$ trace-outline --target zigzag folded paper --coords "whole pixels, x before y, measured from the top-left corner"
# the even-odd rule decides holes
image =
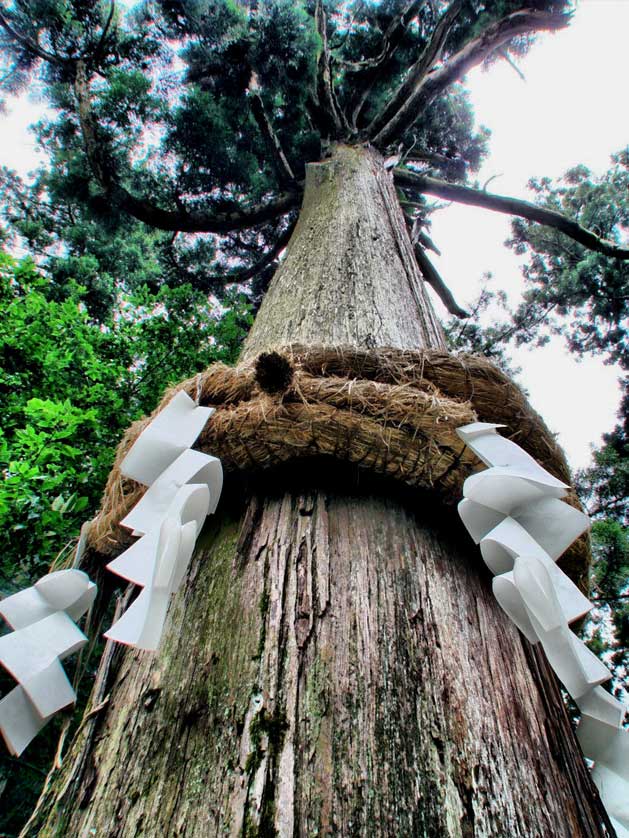
[[[183,579],[193,553],[196,539],[208,514],[215,511],[221,493],[223,476],[220,460],[204,453],[187,448],[197,437],[214,409],[197,407],[185,393],[179,392],[142,433],[122,462],[121,469],[125,475],[145,483],[150,487],[138,503],[120,523],[142,538],[107,566],[111,571],[144,588],[139,596],[105,635],[113,641],[152,651],[157,650],[162,633],[171,595],[177,590]]]
[[[592,772],[592,777],[599,790],[601,799],[607,810],[619,838],[629,837],[629,730],[621,728],[624,707],[609,695],[603,715],[610,714],[611,718],[602,719],[589,713],[600,711],[601,707],[593,710],[591,706],[585,711],[582,703],[578,701],[582,714],[577,733],[584,755],[595,762]]]
[[[34,586],[8,597],[0,602],[0,613],[15,631],[0,638],[0,662],[19,684],[0,701],[0,731],[11,753],[18,756],[53,715],[76,700],[76,695],[60,662],[86,644],[87,638],[74,623],[88,610],[96,595],[96,587],[82,571],[72,569],[54,572],[44,577]]]
[[[144,534],[159,527],[180,488],[187,484],[206,484],[209,489],[209,512],[213,513],[216,509],[222,488],[223,477],[220,460],[204,453],[189,449],[181,454],[152,484],[137,504],[120,523],[133,530],[135,534]]]
[[[593,606],[555,564],[560,555],[588,526],[587,516],[562,502],[568,488],[542,468],[516,444],[498,435],[496,429],[503,426],[486,423],[476,423],[458,429],[457,433],[489,468],[466,479],[459,512],[466,528],[480,548],[485,562],[494,573],[493,591],[501,607],[531,642],[541,644],[554,671],[576,701],[582,714],[578,735],[584,754],[595,763],[592,775],[619,838],[629,838],[629,732],[621,727],[626,708],[598,685],[612,677],[606,667],[569,629],[568,623],[588,612]]]
[[[186,485],[180,489],[159,530],[155,530],[144,536],[116,559],[107,565],[108,569],[134,583],[143,587],[143,591],[122,616],[104,635],[111,640],[151,651],[157,650],[163,629],[170,597],[179,587],[189,564],[197,537],[209,509],[210,493],[206,485]]]
[[[179,391],[143,431],[123,460],[120,467],[122,474],[145,485],[150,485],[187,449],[193,444],[209,418],[214,412],[214,408],[198,406],[185,392]]]

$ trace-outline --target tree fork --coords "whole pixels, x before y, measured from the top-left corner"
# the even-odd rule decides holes
[[[483,564],[450,510],[352,474],[346,480],[336,464],[321,463],[253,482],[246,504],[238,487],[229,491],[200,538],[188,578],[173,602],[159,653],[125,652],[109,686],[109,702],[95,718],[88,755],[77,738],[27,834],[79,836],[337,835],[514,836],[521,838],[603,836],[605,817],[569,725],[554,676],[536,648],[528,647],[497,605]],[[425,296],[392,182],[379,157],[367,149],[339,147],[327,161],[309,166],[303,208],[284,261],[272,282],[244,351],[247,358],[286,340],[374,346],[420,347],[441,344],[441,333]],[[74,793],[63,793],[79,761],[84,770]]]

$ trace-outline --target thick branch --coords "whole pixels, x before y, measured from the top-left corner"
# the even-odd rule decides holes
[[[417,61],[411,67],[405,79],[383,110],[376,116],[367,130],[371,137],[373,131],[377,131],[386,124],[412,94],[415,88],[425,77],[435,63],[439,61],[448,35],[460,11],[463,0],[454,0],[439,20],[431,38]]]
[[[115,11],[115,0],[110,0],[110,7],[107,19],[104,26],[98,43],[94,51],[92,58],[92,64],[96,64],[101,58],[114,15]]]
[[[407,129],[435,98],[475,66],[483,62],[490,54],[515,37],[540,30],[555,30],[565,27],[569,20],[568,14],[548,13],[532,9],[525,9],[513,13],[488,26],[482,34],[468,42],[463,48],[449,58],[443,66],[434,70],[421,59],[411,68],[408,78],[398,89],[388,104],[367,129],[367,136],[377,145],[382,147],[396,140]],[[453,10],[454,3],[441,20],[446,28],[444,18]]]
[[[324,117],[331,124],[322,126],[324,133],[330,134],[329,128],[332,127],[336,137],[340,137],[344,130],[348,128],[340,111],[337,106],[336,98],[334,93],[331,69],[331,59],[327,41],[327,21],[322,0],[317,0],[315,8],[315,21],[318,33],[321,39],[321,50],[317,63],[317,95],[318,105]]]
[[[184,208],[174,211],[165,210],[144,199],[136,197],[118,182],[106,154],[104,146],[98,136],[98,128],[92,112],[88,78],[84,61],[78,61],[74,85],[74,90],[77,101],[79,118],[87,157],[94,175],[111,200],[121,209],[137,219],[153,227],[167,231],[223,233],[255,226],[272,220],[298,206],[300,195],[296,192],[284,193],[271,202],[227,212],[213,213],[189,211]]]
[[[419,267],[425,281],[431,285],[445,306],[449,313],[459,318],[469,318],[470,314],[459,306],[438,272],[430,260],[418,240],[414,245],[414,252]]]
[[[116,183],[106,190],[119,208],[148,225],[162,230],[195,233],[193,232],[225,233],[255,226],[271,221],[297,207],[300,200],[299,194],[294,192],[281,194],[274,201],[264,204],[258,204],[232,211],[216,213],[189,211],[185,209],[177,211],[168,211],[156,206],[149,201],[138,198]]]
[[[344,63],[346,71],[357,75],[353,83],[354,90],[352,98],[353,103],[351,118],[352,127],[356,130],[357,122],[361,111],[375,83],[378,79],[382,71],[392,59],[399,45],[410,22],[421,5],[421,0],[409,0],[398,15],[391,21],[383,36],[380,53],[372,58],[350,64]]]
[[[280,184],[287,186],[296,186],[296,179],[266,112],[261,96],[258,92],[250,90],[252,112],[259,128],[271,152],[273,164]]]
[[[620,247],[612,242],[601,238],[576,222],[553,210],[547,209],[523,200],[497,195],[468,187],[457,185],[400,169],[394,169],[394,177],[396,185],[449,200],[521,217],[557,229],[588,249],[613,257],[629,261],[629,248]]]
[[[44,61],[60,65],[67,63],[67,61],[45,50],[35,41],[19,33],[0,10],[0,25],[11,37],[15,41],[24,49],[31,54],[40,58]]]

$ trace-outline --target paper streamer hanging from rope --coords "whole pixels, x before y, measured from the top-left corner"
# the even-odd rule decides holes
[[[123,474],[149,487],[139,502],[120,523],[141,538],[107,566],[109,570],[143,588],[142,592],[122,616],[105,634],[108,639],[144,650],[157,650],[160,641],[171,596],[181,584],[193,553],[195,542],[207,515],[215,511],[221,493],[223,476],[220,461],[216,458],[190,448],[214,410],[199,406],[183,392],[179,392],[141,434],[120,465]]]
[[[14,630],[0,639],[0,662],[19,684],[0,701],[0,731],[10,752],[17,757],[53,715],[76,701],[76,694],[60,662],[87,643],[87,638],[74,623],[90,608],[96,595],[96,586],[85,573],[74,568],[51,573],[43,577],[35,585],[8,597],[0,602],[0,613]]]
[[[456,430],[460,437],[489,468],[465,480],[459,513],[468,532],[480,548],[484,560],[494,574],[493,591],[501,607],[531,643],[541,643],[548,660],[560,680],[579,706],[581,719],[577,733],[584,755],[595,763],[592,776],[619,838],[629,838],[629,731],[621,727],[626,708],[599,685],[612,678],[609,670],[568,627],[570,623],[587,613],[594,606],[555,564],[561,553],[590,526],[587,516],[562,501],[568,487],[550,474],[516,444],[497,434],[498,424],[474,423]]]

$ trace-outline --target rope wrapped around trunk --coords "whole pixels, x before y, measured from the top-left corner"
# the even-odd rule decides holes
[[[168,390],[153,415],[160,411],[179,390],[216,409],[194,447],[220,458],[225,472],[264,470],[295,459],[329,456],[436,494],[448,505],[460,500],[464,479],[483,466],[455,434],[456,428],[478,420],[505,424],[503,431],[558,479],[571,483],[566,458],[540,416],[530,407],[523,393],[505,374],[485,358],[432,351],[289,345],[260,354],[255,360],[232,368],[219,363]],[[91,549],[110,558],[129,545],[131,537],[118,523],[140,499],[146,488],[120,475],[119,463],[152,417],[133,423],[120,443],[98,515],[90,527],[88,541]],[[589,540],[584,535],[562,557],[561,566],[576,583],[586,587],[590,559]],[[570,491],[566,502],[579,506],[575,493]]]

